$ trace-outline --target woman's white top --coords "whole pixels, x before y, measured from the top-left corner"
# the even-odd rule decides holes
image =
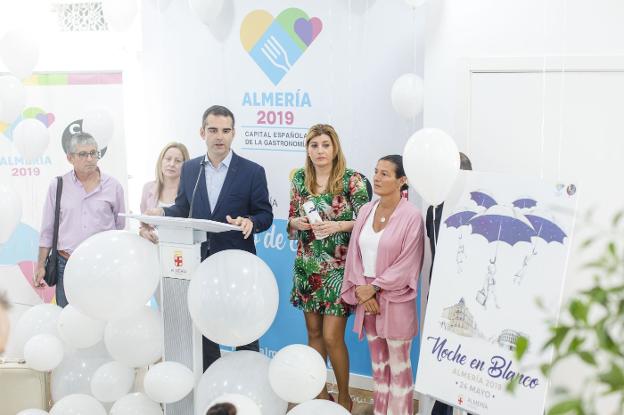
[[[377,255],[378,249],[379,241],[384,231],[383,229],[376,233],[373,228],[374,216],[379,203],[377,203],[369,215],[359,237],[359,242],[365,277],[375,277]]]

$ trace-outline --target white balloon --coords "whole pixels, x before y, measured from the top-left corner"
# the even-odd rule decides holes
[[[73,352],[68,354],[58,367],[52,372],[51,379],[51,393],[53,401],[58,401],[66,396],[77,393],[91,395],[91,381],[97,369],[107,362],[112,361],[102,342],[97,345],[90,348],[74,350]]]
[[[49,415],[49,413],[43,410],[39,409],[31,408],[33,409],[29,409],[23,410],[17,413],[17,415]]]
[[[191,9],[198,17],[204,24],[209,25],[215,22],[220,14],[223,8],[224,4],[224,0],[189,0],[189,4]]]
[[[437,205],[443,202],[451,190],[459,172],[460,162],[459,151],[455,142],[448,134],[441,130],[433,128],[424,128],[413,134],[406,143],[403,153],[403,163],[410,185],[431,205]]]
[[[171,403],[176,402],[182,399],[193,389],[195,381],[193,373],[190,369],[181,363],[173,362],[162,362],[151,367],[144,378],[144,386],[145,392],[153,401],[164,403]]]
[[[40,334],[50,334],[56,336],[58,335],[57,324],[62,308],[53,304],[39,304],[29,309],[21,316],[16,325],[14,330],[11,334],[14,338],[15,351],[21,356],[23,356],[24,347],[27,342],[33,337]]]
[[[232,393],[241,394],[253,400],[260,409],[263,414],[284,415],[287,408],[287,402],[281,399],[272,389],[268,381],[268,374],[270,359],[261,353],[250,351],[235,351],[227,354],[215,361],[203,374],[195,390],[195,396],[196,408],[200,409],[209,408],[208,404],[212,402],[218,397],[226,393]]]
[[[405,0],[405,3],[409,6],[413,8],[417,8],[423,5],[428,0]]]
[[[424,95],[424,86],[423,79],[419,76],[413,73],[407,73],[400,76],[393,84],[391,92],[391,98],[393,107],[398,114],[405,118],[410,119],[415,117],[421,113],[423,109]]]
[[[50,412],[50,415],[106,415],[106,411],[100,402],[91,396],[83,394],[73,394],[65,397],[55,403]]]
[[[113,136],[114,130],[114,120],[110,112],[104,109],[92,109],[87,112],[83,118],[82,123],[82,132],[92,135],[98,144],[98,148],[101,149],[107,147]]]
[[[49,132],[47,127],[40,121],[36,119],[24,119],[18,123],[13,132],[13,141],[20,154],[27,160],[31,160],[43,155],[49,144]]]
[[[7,75],[9,76],[0,76],[0,121],[10,125],[22,112],[25,106],[26,94],[25,89],[20,80],[13,76]]]
[[[119,31],[125,31],[131,26],[138,12],[137,0],[102,0],[102,10],[105,20],[112,29]]]
[[[97,369],[94,373],[91,380],[91,392],[95,398],[102,402],[114,402],[130,392],[134,384],[135,374],[134,370],[116,361],[112,361],[104,364]]]
[[[107,349],[114,359],[130,367],[141,367],[153,363],[163,356],[164,333],[162,317],[158,311],[144,305],[130,316],[110,321],[105,328],[104,338]]]
[[[220,396],[211,402],[205,409],[204,413],[215,404],[224,403],[229,403],[233,405],[236,409],[236,415],[262,415],[260,410],[254,401],[246,396],[238,394],[228,393]]]
[[[314,349],[306,345],[298,344],[294,344],[282,348],[273,358],[270,364],[269,371],[269,381],[276,394],[285,401],[293,403],[301,403],[315,398],[321,391],[326,383],[327,375],[326,363],[320,354]]]
[[[330,400],[314,399],[300,404],[296,406],[288,412],[288,415],[320,415],[318,414],[327,415],[348,415],[351,413],[340,405],[334,402],[328,401]]]
[[[75,307],[70,304],[65,307],[61,313],[58,322],[58,329],[60,337],[71,346],[77,348],[86,348],[91,347],[100,342],[103,338],[106,322],[101,320],[94,319],[82,313]]]
[[[61,362],[64,356],[64,350],[63,343],[56,336],[48,334],[38,334],[27,341],[24,348],[24,358],[28,366],[35,370],[45,372],[55,369]]]
[[[118,400],[112,407],[110,411],[110,415],[162,415],[163,413],[159,404],[152,401],[144,393],[133,393],[125,396]]]
[[[111,320],[125,316],[144,306],[154,293],[159,281],[159,261],[157,247],[138,235],[124,231],[106,231],[94,235],[83,241],[73,253],[67,263],[64,276],[65,291],[69,302],[83,313],[93,318],[101,320]]]
[[[21,198],[15,189],[7,183],[0,183],[0,212],[3,212],[0,216],[0,244],[5,243],[11,236],[20,222],[22,215],[22,205]]]
[[[199,265],[189,285],[188,292],[188,306],[193,322],[203,335],[216,343],[229,346],[239,346],[248,344],[262,336],[273,322],[278,308],[278,290],[275,278],[270,268],[257,256],[243,250],[225,250],[209,257]]]
[[[18,78],[23,79],[30,76],[39,58],[39,45],[37,40],[33,37],[32,32],[24,29],[8,31],[0,41],[0,57],[10,72]]]

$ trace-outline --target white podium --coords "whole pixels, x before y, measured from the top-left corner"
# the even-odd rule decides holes
[[[187,292],[192,275],[201,262],[201,243],[207,240],[206,232],[216,233],[241,230],[238,226],[208,220],[187,218],[126,214],[125,217],[152,225],[158,229],[161,278],[160,291],[160,308],[164,325],[164,360],[182,363],[194,371],[196,385],[203,372],[202,351],[202,336],[193,326],[187,304]],[[205,408],[194,408],[194,392],[179,402],[165,405],[165,415],[187,415],[196,413]]]

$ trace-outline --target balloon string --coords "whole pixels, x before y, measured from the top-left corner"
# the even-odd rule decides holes
[[[541,124],[540,131],[541,135],[540,152],[540,178],[544,179],[544,172],[545,158],[544,154],[545,142],[545,122],[546,100],[546,52],[547,54],[546,21],[547,9],[548,1],[543,2],[544,7],[543,8],[542,25],[544,52],[542,62],[542,93]]]
[[[333,93],[335,84],[335,71],[330,69],[329,74],[329,96],[330,104],[328,110],[328,123],[332,125],[332,115],[335,109],[335,102],[334,98],[335,94]],[[334,54],[335,52],[333,36],[328,36],[329,40],[329,48],[330,52],[329,57],[329,68],[335,68]],[[330,0],[329,4],[328,17],[329,22],[333,25],[335,23],[333,19],[333,6],[334,2]]]
[[[567,14],[567,10],[568,0],[563,0],[563,14],[562,18],[563,22],[562,27],[562,51],[561,74],[560,87],[559,118],[560,122],[559,127],[557,163],[557,180],[559,183],[561,176],[561,160],[563,139],[564,127],[564,108],[565,88],[566,68],[567,38],[567,23],[568,19]]]
[[[417,43],[416,28],[416,8],[412,6],[412,36],[413,46],[412,44],[413,52],[413,74],[417,74],[416,70],[418,65]],[[416,132],[417,120],[417,116],[412,117],[412,132]],[[424,101],[424,96],[423,99]]]

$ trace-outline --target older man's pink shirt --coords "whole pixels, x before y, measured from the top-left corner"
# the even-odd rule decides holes
[[[101,172],[100,184],[88,194],[75,174],[74,169],[63,176],[63,182],[58,241],[57,248],[72,253],[82,241],[97,233],[109,230],[119,230],[125,228],[125,218],[118,215],[125,212],[125,205],[123,189],[117,180]],[[47,196],[44,203],[39,246],[48,248],[52,246],[56,197],[57,180],[55,177],[49,187]]]

